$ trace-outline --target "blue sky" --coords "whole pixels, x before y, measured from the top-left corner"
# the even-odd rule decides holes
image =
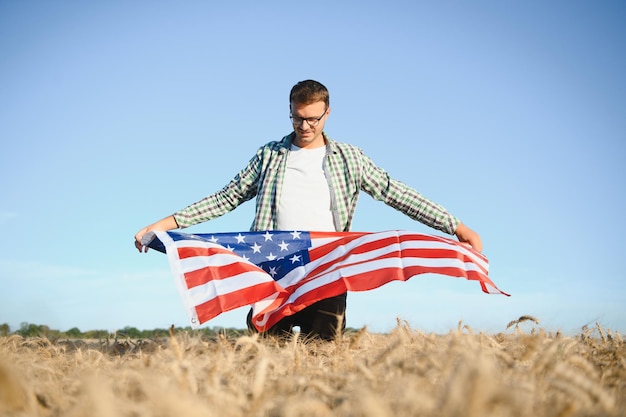
[[[332,112],[325,129],[332,138],[360,146],[380,166],[452,212],[481,234],[493,281],[512,297],[483,294],[476,283],[438,276],[423,276],[363,293],[348,295],[348,326],[386,332],[395,326],[397,316],[423,331],[448,332],[460,321],[484,332],[504,331],[507,323],[527,313],[538,318],[543,328],[577,333],[584,324],[600,322],[604,328],[626,333],[626,272],[621,265],[625,255],[626,169],[626,7],[622,1],[566,1],[316,2],[308,4],[288,2],[98,2],[46,1],[0,2],[0,241],[0,320],[17,329],[22,321],[64,330],[77,326],[82,330],[184,326],[188,323],[165,257],[158,253],[138,254],[132,244],[135,231],[221,188],[242,168],[260,145],[289,133],[288,94],[292,84],[312,77],[330,88]],[[407,229],[425,233],[434,232],[363,194],[352,230]],[[196,232],[247,231],[253,215],[252,202],[221,218],[189,229]],[[207,326],[244,327],[246,308],[220,315]]]

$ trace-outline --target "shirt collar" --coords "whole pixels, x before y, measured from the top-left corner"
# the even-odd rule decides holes
[[[338,150],[336,142],[330,138],[328,136],[325,132],[321,132],[326,142],[327,153],[337,153]],[[282,151],[286,151],[290,149],[292,144],[293,139],[295,136],[295,132],[293,132],[283,138],[281,142]]]

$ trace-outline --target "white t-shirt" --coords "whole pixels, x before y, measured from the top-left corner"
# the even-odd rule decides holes
[[[335,231],[331,207],[331,202],[329,186],[323,170],[323,162],[326,150],[324,146],[312,149],[300,148],[292,144],[287,160],[283,185],[277,208],[277,230],[300,230],[323,231]]]

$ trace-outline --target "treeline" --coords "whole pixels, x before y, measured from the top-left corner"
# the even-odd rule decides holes
[[[82,331],[76,327],[74,327],[66,331],[61,331],[53,329],[46,325],[40,325],[24,322],[20,324],[20,328],[13,331],[7,323],[0,324],[0,336],[8,336],[14,334],[24,337],[45,337],[51,340],[66,339],[104,339],[111,338],[122,339],[126,338],[135,339],[150,339],[169,336],[170,330],[169,328],[147,330],[140,330],[134,327],[127,326],[112,333],[106,330],[94,330]],[[239,336],[245,334],[248,330],[231,328],[205,328],[194,330],[190,327],[174,327],[175,333],[186,332],[194,335],[214,337],[219,335],[232,336]]]

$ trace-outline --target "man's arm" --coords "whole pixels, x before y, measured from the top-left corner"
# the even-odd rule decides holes
[[[165,231],[175,229],[179,227],[173,215],[171,215],[143,228],[135,234],[135,246],[140,253],[148,251],[148,247],[143,245],[141,241],[144,235],[151,231]]]
[[[457,227],[455,233],[456,236],[459,241],[467,243],[475,250],[482,253],[482,242],[480,237],[478,233],[477,233],[460,222]]]
[[[461,222],[442,206],[427,198],[411,187],[404,183],[393,178],[384,170],[375,165],[373,161],[361,151],[360,160],[362,162],[361,189],[377,200],[381,201],[424,225],[451,235],[455,234]]]
[[[373,161],[361,151],[361,160],[363,164],[363,180],[362,189],[376,199],[380,200],[402,212],[412,218],[428,226],[449,234],[454,234],[460,242],[468,243],[471,247],[479,252],[483,250],[480,236],[461,222],[440,205],[426,198],[411,187],[390,177],[388,173],[375,165]]]
[[[183,228],[218,217],[232,210],[242,203],[256,196],[256,186],[261,163],[262,146],[244,169],[220,191],[216,192],[193,204],[140,230],[135,236],[135,245],[139,252],[147,252],[148,248],[141,244],[142,236],[151,231],[165,231],[179,228]]]

